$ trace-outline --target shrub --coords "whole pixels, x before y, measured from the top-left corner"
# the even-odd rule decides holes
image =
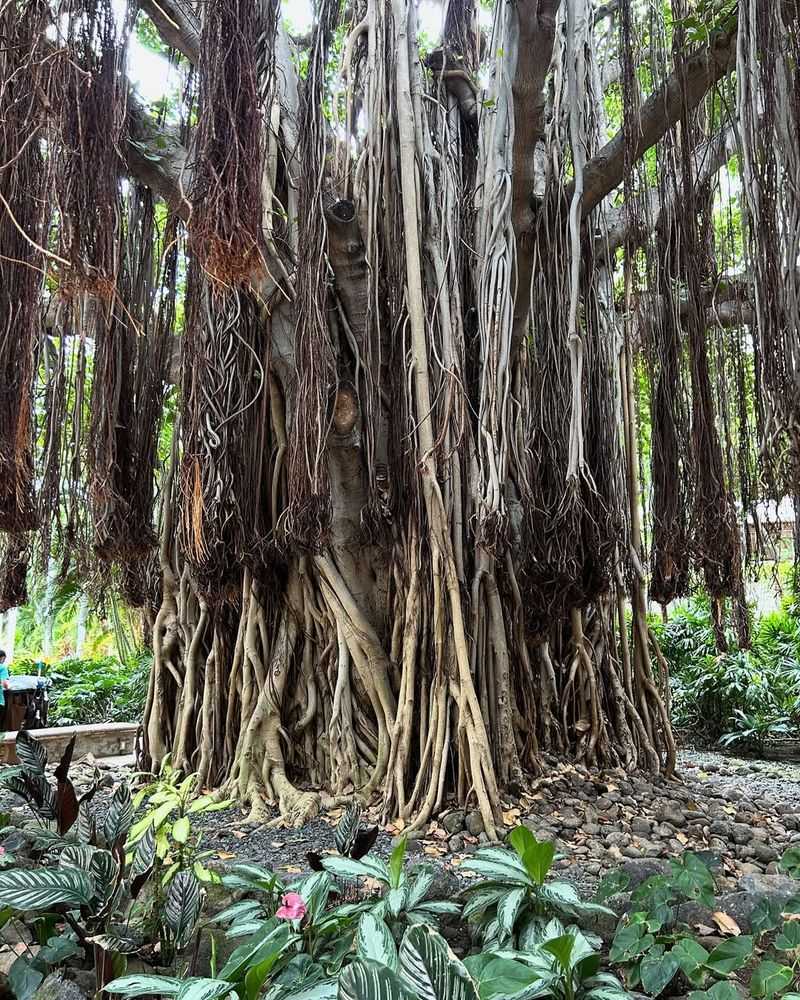
[[[675,613],[667,623],[651,622],[671,672],[673,721],[677,727],[689,731],[695,740],[761,751],[766,740],[784,737],[800,719],[800,621],[795,603],[787,601],[781,610],[764,616],[754,623],[752,649],[738,649],[732,635],[728,635],[729,651],[721,654],[716,649],[710,610],[707,600],[697,599]]]
[[[46,673],[52,683],[49,693],[49,723],[54,726],[87,724],[106,722],[127,722],[139,720],[143,712],[152,655],[144,650],[124,663],[114,657],[83,659],[72,658],[47,666]],[[33,661],[21,660],[15,663],[14,670],[15,674],[36,674],[38,665]]]

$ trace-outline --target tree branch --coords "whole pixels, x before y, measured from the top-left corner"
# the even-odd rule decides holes
[[[647,100],[641,108],[638,126],[634,131],[637,139],[630,155],[633,161],[638,160],[677,123],[685,109],[691,110],[698,106],[714,84],[727,74],[735,65],[737,32],[734,28],[716,35],[707,48],[684,61]],[[623,181],[626,157],[624,130],[620,130],[586,165],[584,172],[584,193],[582,207],[584,218],[610,193]],[[572,195],[568,189],[567,198]]]
[[[610,259],[618,248],[624,245],[638,246],[646,235],[673,217],[682,200],[682,195],[679,191],[664,199],[659,188],[651,188],[638,198],[631,211],[625,205],[607,210],[606,223],[596,244],[596,251],[599,257]],[[736,134],[733,126],[728,126],[697,147],[692,155],[694,186],[701,187],[710,182],[736,152]],[[642,221],[647,223],[646,228],[642,228]]]
[[[140,9],[146,13],[167,45],[180,52],[193,63],[198,62],[200,47],[200,26],[194,14],[185,8],[180,0],[140,0]]]
[[[187,170],[187,151],[174,131],[159,129],[140,103],[129,93],[128,104],[128,139],[125,149],[126,164],[131,176],[148,187],[165,201],[169,207],[184,219],[188,217],[190,206],[184,194],[189,185]]]

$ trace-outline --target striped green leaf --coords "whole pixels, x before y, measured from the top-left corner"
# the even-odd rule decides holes
[[[379,919],[371,912],[364,913],[359,922],[356,940],[356,950],[359,958],[366,960],[371,960],[387,966],[396,972],[398,968],[398,957],[397,948],[389,928],[383,920]]]
[[[0,905],[12,907],[17,910],[47,910],[57,906],[68,906],[75,907],[89,904],[94,890],[93,880],[90,875],[76,868],[65,866],[58,868],[47,868],[27,870],[12,870],[0,872]]]
[[[401,976],[406,987],[418,1000],[477,1000],[478,996],[476,986],[462,962],[457,958],[441,935],[426,925],[421,924],[409,928],[402,941],[399,954]]]
[[[126,997],[177,997],[181,988],[184,984],[182,980],[170,977],[139,974],[120,977],[114,980],[104,987],[105,992]]]
[[[387,966],[373,961],[357,959],[346,968],[339,978],[338,1000],[413,1000],[412,995],[396,973]]]

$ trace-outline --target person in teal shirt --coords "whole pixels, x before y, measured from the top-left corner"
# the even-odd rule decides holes
[[[5,721],[5,691],[9,686],[10,673],[6,661],[6,654],[4,650],[0,650],[0,730],[4,731]]]

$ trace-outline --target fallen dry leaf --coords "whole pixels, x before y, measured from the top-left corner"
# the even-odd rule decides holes
[[[680,843],[684,845],[688,843],[688,837],[680,831],[676,831],[676,838]]]
[[[229,852],[221,851],[216,853],[217,858],[221,860],[231,860],[235,858],[236,854]]]
[[[442,856],[444,852],[438,847],[432,844],[426,844],[423,849],[424,853],[430,856]]]
[[[701,923],[699,923],[694,925],[695,930],[702,936],[707,936],[715,934],[715,929]]]
[[[291,865],[283,866],[283,870],[291,874],[301,874],[303,871],[303,869],[297,866]]]
[[[739,936],[742,932],[737,922],[727,914],[721,911],[715,911],[712,915],[715,922],[722,933],[729,936]]]

